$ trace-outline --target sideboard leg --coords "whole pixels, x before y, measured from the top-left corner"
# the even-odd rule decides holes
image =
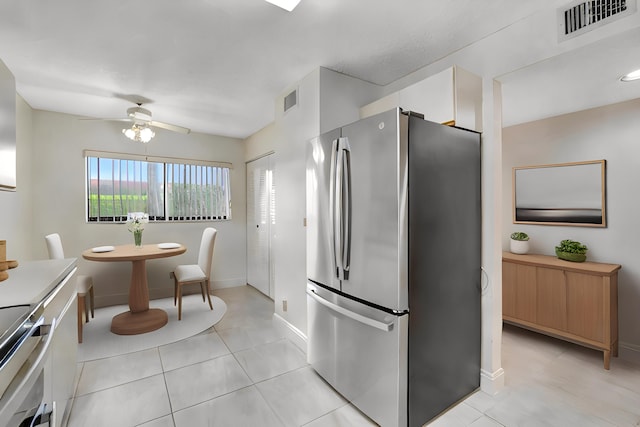
[[[604,355],[604,369],[609,370],[610,368],[610,361],[611,351],[609,350],[605,350],[603,351]]]

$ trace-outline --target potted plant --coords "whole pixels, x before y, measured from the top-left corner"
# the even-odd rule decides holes
[[[522,232],[513,232],[510,237],[510,252],[518,254],[524,254],[528,253],[529,249],[529,237],[526,233]]]
[[[569,261],[576,262],[584,262],[586,259],[587,246],[577,241],[567,239],[561,241],[560,245],[555,247],[555,251],[558,258]]]

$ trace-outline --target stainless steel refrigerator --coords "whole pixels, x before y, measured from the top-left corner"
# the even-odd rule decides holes
[[[395,109],[334,130],[311,140],[307,148],[307,263],[308,361],[321,376],[348,400],[381,426],[421,426],[478,388],[480,381],[481,229],[480,134],[434,123]]]

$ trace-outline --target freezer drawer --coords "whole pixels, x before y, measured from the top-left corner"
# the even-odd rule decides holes
[[[309,282],[307,288],[308,330],[308,362],[319,374],[341,394],[368,416],[382,426],[407,426],[407,346],[408,314],[400,316],[392,315],[349,299]]]

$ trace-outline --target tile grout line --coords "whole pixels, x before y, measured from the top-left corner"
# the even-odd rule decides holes
[[[174,415],[173,406],[168,388],[167,380],[166,377],[166,373],[164,369],[164,366],[160,352],[159,347],[156,347],[160,361],[162,370],[163,380],[163,381],[165,385],[165,390],[167,394],[167,398],[169,403],[169,408],[172,421],[174,427],[176,426],[175,416]]]

